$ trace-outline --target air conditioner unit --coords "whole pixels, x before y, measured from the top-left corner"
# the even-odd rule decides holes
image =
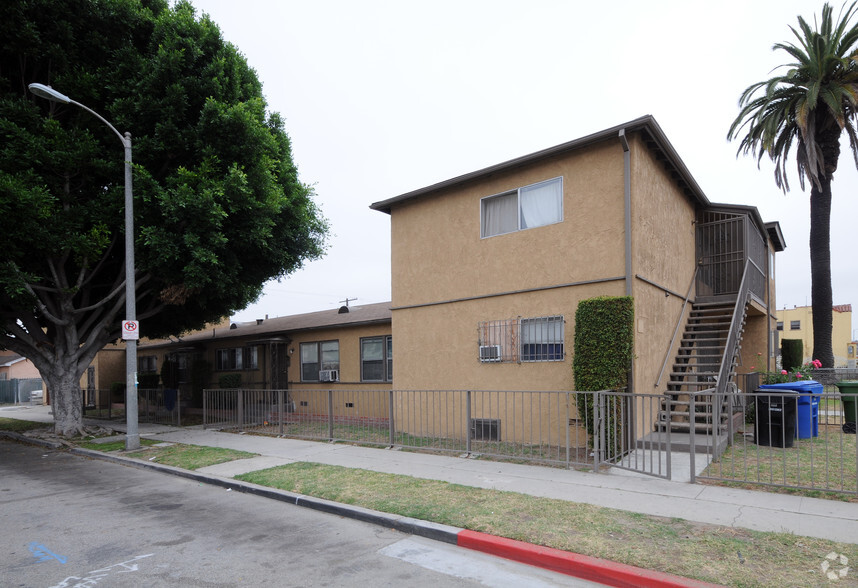
[[[319,373],[319,378],[321,382],[335,382],[339,381],[339,377],[338,370],[321,370]]]
[[[481,345],[479,348],[479,358],[481,362],[501,362],[501,345]]]

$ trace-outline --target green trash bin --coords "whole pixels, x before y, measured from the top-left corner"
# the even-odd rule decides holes
[[[844,433],[855,434],[858,423],[858,380],[852,380],[850,381],[843,381],[836,384],[841,394],[841,401],[844,418],[842,428]]]

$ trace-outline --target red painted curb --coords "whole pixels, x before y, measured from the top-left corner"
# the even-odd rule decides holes
[[[464,547],[581,578],[620,588],[712,588],[716,585],[597,558],[551,548],[538,546],[515,540],[467,530],[463,530],[457,536],[457,545]]]

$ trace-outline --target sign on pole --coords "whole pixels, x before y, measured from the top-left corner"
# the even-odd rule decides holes
[[[139,323],[136,321],[129,321],[127,320],[122,322],[122,340],[139,340]]]

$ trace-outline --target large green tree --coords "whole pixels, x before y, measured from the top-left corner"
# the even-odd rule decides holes
[[[258,77],[235,47],[224,41],[217,26],[184,1],[170,7],[165,0],[11,0],[0,5],[0,332],[0,345],[33,360],[51,390],[57,432],[70,435],[81,428],[80,377],[101,347],[119,339],[125,305],[123,145],[105,124],[77,106],[53,103],[28,93],[29,83],[45,83],[106,117],[120,132],[130,131],[133,140],[137,315],[143,336],[161,336],[198,328],[256,300],[266,280],[283,277],[324,252],[327,224],[314,205],[312,188],[300,182],[280,115],[268,112]]]
[[[826,367],[833,367],[832,328],[832,302],[830,239],[831,185],[840,154],[840,137],[845,131],[855,162],[858,167],[858,136],[855,128],[858,97],[858,25],[849,24],[856,12],[856,3],[844,6],[836,20],[829,4],[823,6],[820,20],[812,27],[802,17],[798,17],[799,29],[790,28],[798,43],[777,43],[773,48],[787,53],[793,61],[783,66],[785,70],[782,74],[752,85],[743,92],[739,100],[740,112],[727,134],[731,140],[741,137],[739,153],[753,153],[760,160],[767,154],[775,164],[775,183],[788,192],[787,163],[793,146],[801,188],[805,189],[805,178],[810,182],[810,234],[811,286],[813,321],[813,354]]]

